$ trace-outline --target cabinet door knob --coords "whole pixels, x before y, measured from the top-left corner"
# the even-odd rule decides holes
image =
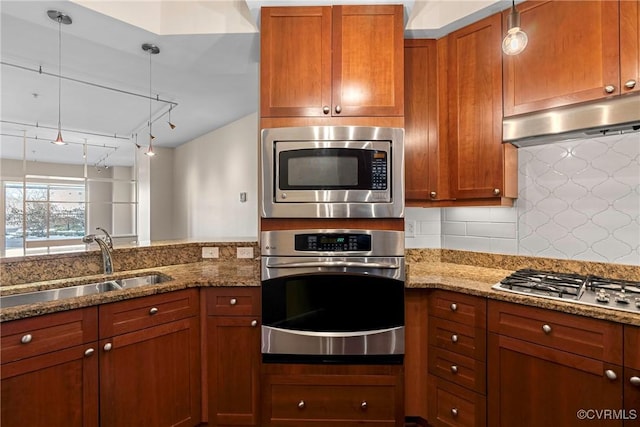
[[[625,87],[629,89],[633,89],[634,88],[636,84],[636,80],[632,79],[625,81]]]
[[[235,298],[231,298],[230,301],[230,305],[236,305],[237,303],[237,299]]]
[[[457,417],[458,415],[458,409],[456,408],[452,408],[451,411],[451,413],[453,417]]]
[[[106,343],[103,348],[104,351],[110,351],[112,348],[112,343]]]
[[[458,367],[456,365],[452,365],[450,368],[452,373],[455,374],[459,373],[458,372]]]
[[[609,94],[614,92],[615,90],[615,86],[613,85],[607,85],[604,87],[604,91]]]
[[[497,188],[496,187],[493,191],[493,195],[495,196],[499,196],[501,194],[501,190]]]
[[[26,344],[31,342],[33,337],[32,336],[31,334],[27,334],[21,337],[21,343]]]
[[[640,387],[640,377],[636,376],[632,376],[630,379],[630,382],[633,386]]]
[[[323,106],[323,109],[322,110],[324,114],[329,114],[330,112],[330,107],[328,106]]]
[[[253,327],[256,327],[258,323],[257,320],[252,320],[250,324],[252,328]]]
[[[457,311],[457,307],[458,308],[456,303],[452,303],[450,306],[451,311],[455,311],[453,312]]]
[[[362,401],[361,405],[360,405],[362,410],[366,410],[368,407],[368,403],[366,401]]]
[[[85,356],[87,357],[92,355],[93,354],[95,350],[92,348],[87,348],[89,349],[85,350],[84,355]]]
[[[451,341],[454,343],[457,343],[458,342],[458,338],[457,334],[453,334],[451,337]]]
[[[437,193],[435,191],[431,191],[429,195],[430,195],[430,198],[435,199],[437,197]]]
[[[149,314],[151,315],[154,315],[158,313],[159,311],[159,309],[155,307],[153,307],[149,310]]]
[[[616,380],[617,378],[617,377],[616,373],[612,370],[606,370],[605,373],[606,377],[611,380]]]
[[[550,326],[547,324],[546,324],[542,326],[542,329],[545,334],[550,334],[552,330],[551,326]]]
[[[336,105],[335,110],[336,113],[339,114],[340,114],[342,110],[340,105]]]
[[[298,406],[299,409],[304,409],[306,406],[306,404],[304,400],[300,400],[297,406]]]

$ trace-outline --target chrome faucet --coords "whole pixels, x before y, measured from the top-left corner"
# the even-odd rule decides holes
[[[105,237],[99,237],[94,234],[90,234],[83,237],[83,242],[87,244],[94,242],[96,242],[100,247],[103,260],[103,270],[104,274],[109,274],[113,273],[113,265],[112,254],[113,244],[112,239],[108,232],[100,227],[95,228],[101,231],[105,234]]]

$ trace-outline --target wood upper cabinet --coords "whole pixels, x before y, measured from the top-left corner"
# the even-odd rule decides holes
[[[4,427],[41,426],[52,427],[97,427],[99,422],[98,405],[97,309],[87,308],[2,323],[2,362],[0,366],[1,378],[0,424]]]
[[[615,1],[606,0],[573,2],[552,0],[548,1],[527,1],[517,6],[521,16],[521,27],[527,33],[529,41],[525,50],[517,56],[504,56],[504,116],[510,116],[628,93],[640,89],[639,57],[638,2],[629,0]],[[507,9],[505,15],[503,32],[507,31],[506,22]]]
[[[448,134],[451,182],[451,194],[456,200],[477,199],[487,199],[489,204],[502,204],[503,198],[517,198],[517,151],[512,145],[502,143],[502,53],[500,48],[502,37],[500,14],[495,14],[448,35],[448,74],[449,130]]]
[[[205,290],[207,311],[206,330],[206,353],[204,357],[207,367],[208,426],[259,426],[259,387],[261,351],[260,346],[260,288],[250,288],[230,287],[209,289]]]
[[[447,147],[447,132],[446,87],[439,88],[447,82],[444,80],[446,63],[440,58],[445,52],[446,39],[435,40],[423,39],[406,39],[405,44],[405,171],[405,198],[408,206],[428,206],[430,202],[436,202],[449,199],[449,185]]]
[[[260,107],[261,117],[401,116],[404,112],[403,85],[403,5],[349,6],[318,7],[266,7],[261,10],[261,96]]]

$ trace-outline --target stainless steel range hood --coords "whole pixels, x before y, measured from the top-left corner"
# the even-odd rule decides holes
[[[640,128],[640,94],[632,94],[571,106],[548,110],[541,112],[506,118],[503,121],[503,142],[509,142],[518,147],[524,147],[581,138],[591,138],[600,136],[632,132],[638,132]]]

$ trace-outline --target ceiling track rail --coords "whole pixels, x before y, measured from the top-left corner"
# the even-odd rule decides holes
[[[71,77],[61,75],[54,73],[43,71],[42,66],[35,68],[14,64],[4,61],[0,61],[1,65],[15,68],[40,74],[54,77],[90,86],[112,91],[132,96],[140,97],[146,99],[164,103],[169,105],[173,108],[177,107],[178,103],[160,98],[159,95],[153,96],[146,95],[132,92],[121,89],[95,83]]]

